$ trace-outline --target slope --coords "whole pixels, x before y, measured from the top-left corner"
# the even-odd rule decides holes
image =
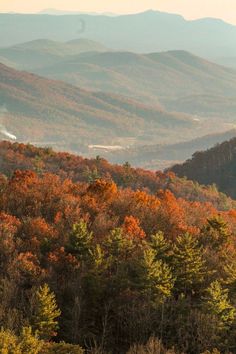
[[[39,69],[33,69],[34,72],[44,76],[65,81],[74,85],[81,86],[87,89],[93,89],[122,94],[147,102],[156,103],[158,99],[171,107],[175,105],[170,100],[182,99],[186,96],[210,95],[215,96],[215,102],[219,96],[227,96],[228,98],[236,96],[236,71],[215,64],[184,51],[169,51],[171,52],[157,53],[146,55],[137,54],[129,52],[119,52],[85,53],[78,56],[70,56],[61,61]],[[228,102],[224,103],[227,107]],[[178,101],[176,105],[178,108]]]
[[[149,140],[159,136],[164,140],[170,136],[174,139],[180,131],[185,131],[186,135],[191,134],[191,128],[197,124],[191,117],[186,115],[169,113],[157,106],[150,107],[122,97],[100,92],[95,93],[83,90],[61,82],[49,80],[26,72],[21,72],[0,64],[0,101],[4,107],[5,125],[12,129],[14,134],[20,139],[28,141],[40,141],[46,143],[53,143],[61,148],[78,149],[89,144],[111,144],[119,139],[143,139]]]
[[[85,39],[78,39],[72,40],[68,42],[61,42],[45,39],[39,39],[28,42],[5,48],[0,48],[0,57],[3,58],[7,61],[14,63],[14,67],[24,70],[28,70],[54,64],[61,60],[66,56],[74,55],[82,53],[88,51],[99,51],[97,52],[108,50],[103,45],[97,42],[91,40]]]
[[[131,147],[120,151],[103,153],[106,158],[110,161],[114,163],[125,163],[125,161],[129,161],[133,166],[139,166],[150,169],[155,170],[159,170],[168,167],[173,164],[173,161],[183,161],[191,157],[192,154],[196,151],[202,150],[206,149],[230,139],[236,136],[236,129],[235,129],[221,133],[213,134],[204,136],[188,141],[180,142],[182,143],[164,145],[162,144],[151,145]]]
[[[185,176],[189,178],[204,184],[210,184],[215,183],[219,188],[223,192],[233,197],[236,197],[235,179],[236,181],[236,138],[224,142],[208,150],[196,152],[192,157],[192,159],[188,160],[183,164],[179,165],[176,165],[171,168],[171,171],[175,172],[179,176]]]

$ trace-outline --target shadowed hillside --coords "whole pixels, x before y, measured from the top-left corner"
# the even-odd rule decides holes
[[[190,179],[197,181],[204,184],[211,184],[215,183],[220,190],[225,193],[235,198],[236,196],[236,183],[235,185],[236,177],[236,138],[224,142],[208,150],[204,151],[194,152],[192,159],[188,160],[182,165],[176,165],[171,168],[171,171],[175,172],[177,175],[182,177],[185,176]]]

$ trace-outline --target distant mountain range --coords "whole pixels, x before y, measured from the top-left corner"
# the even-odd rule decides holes
[[[127,96],[147,104],[155,105],[160,104],[170,110],[205,116],[221,116],[225,119],[236,116],[236,71],[231,69],[220,66],[184,51],[172,51],[148,54],[138,54],[127,52],[111,51],[100,43],[85,39],[79,39],[67,42],[59,42],[41,39],[6,48],[0,48],[0,60],[8,66],[33,72],[51,79],[61,80],[79,87],[94,91],[102,91]]]
[[[39,142],[39,144],[52,144],[59,148],[77,152],[87,148],[88,144],[126,144],[131,141],[149,142],[158,139],[163,142],[171,139],[176,140],[180,132],[192,137],[192,132],[198,124],[191,116],[178,113],[170,113],[157,106],[148,106],[131,100],[124,97],[100,92],[95,93],[83,90],[65,83],[46,79],[26,72],[17,71],[1,64],[0,69],[0,101],[2,105],[1,124],[5,127],[2,136],[7,128],[22,141]]]
[[[44,9],[37,13],[40,13],[38,14],[56,15],[69,15],[82,14],[97,15],[95,16],[99,15],[114,16],[118,16],[117,14],[108,12],[101,13],[95,12],[90,12],[72,11],[68,11],[60,10],[52,8],[47,8],[49,9]]]
[[[150,10],[139,14],[124,15],[113,17],[105,15],[99,15],[97,16],[84,14],[72,15],[63,15],[59,16],[55,15],[37,14],[33,15],[13,14],[0,14],[0,42],[2,47],[14,45],[19,43],[33,40],[43,38],[60,41],[68,41],[78,38],[78,35],[103,43],[107,47],[118,50],[123,50],[144,53],[165,51],[172,50],[185,50],[207,58],[228,57],[236,56],[236,26],[231,25],[220,20],[208,18],[198,20],[190,21],[185,20],[182,16],[155,11]]]
[[[236,198],[236,190],[235,186],[236,174],[236,137],[232,139],[224,142],[208,150],[199,152],[195,152],[192,158],[186,161],[185,163],[176,165],[171,168],[171,170],[181,177],[185,176],[189,179],[193,180],[206,185],[211,184],[216,184],[220,191],[225,193],[234,198]]]

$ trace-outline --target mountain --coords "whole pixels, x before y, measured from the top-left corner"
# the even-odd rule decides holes
[[[182,16],[155,11],[148,11],[138,14],[124,15],[113,17],[102,15],[95,16],[86,14],[76,15],[63,15],[59,16],[55,15],[39,14],[0,14],[0,42],[2,47],[9,46],[41,38],[45,38],[58,41],[67,41],[77,38],[79,34],[85,37],[102,43],[109,48],[144,53],[166,51],[174,49],[179,49],[189,51],[200,56],[212,58],[224,56],[236,56],[236,50],[235,44],[236,40],[236,27],[220,20],[207,18],[198,20],[190,21],[185,20]]]
[[[61,80],[90,89],[94,89],[117,93],[123,93],[129,96],[133,96],[137,99],[148,100],[153,103],[158,99],[163,100],[181,98],[191,94],[195,96],[200,95],[236,96],[236,71],[225,68],[183,51],[169,51],[171,52],[158,53],[143,55],[127,52],[84,53],[78,56],[73,56],[47,67],[42,68],[34,71],[42,75]]]
[[[23,70],[30,70],[35,69],[49,65],[54,65],[64,59],[66,56],[77,55],[84,52],[88,52],[93,51],[100,52],[108,50],[106,47],[99,43],[91,40],[79,38],[80,39],[75,39],[68,42],[59,42],[51,40],[45,39],[41,39],[35,40],[10,47],[4,48],[0,48],[0,56],[1,62],[8,63],[13,63],[9,66]]]
[[[235,186],[236,176],[236,138],[234,138],[205,151],[199,151],[194,153],[191,159],[182,164],[176,165],[170,169],[180,177],[186,176],[188,178],[203,184],[216,184],[219,190],[229,195],[234,198],[236,197],[236,190]]]
[[[228,97],[224,95],[212,95],[205,93],[206,94],[188,95],[183,97],[172,99],[174,98],[167,98],[162,100],[162,104],[169,110],[172,110],[180,112],[184,112],[194,114],[198,116],[217,117],[222,117],[226,121],[230,121],[234,125],[235,121],[236,107],[235,93],[232,91],[232,96]]]
[[[236,56],[232,57],[224,57],[214,58],[214,62],[219,63],[217,64],[221,65],[232,68],[236,69]]]
[[[127,52],[108,51],[103,45],[87,40],[80,39],[64,43],[46,40],[38,40],[7,48],[0,49],[0,56],[7,61],[12,61],[15,68],[26,69],[43,76],[67,82],[76,86],[91,90],[104,91],[129,96],[146,103],[155,104],[159,101],[171,110],[183,111],[196,114],[210,114],[225,115],[227,111],[234,115],[236,111],[234,101],[236,94],[236,71],[220,66],[184,51],[173,51],[144,55]]]
[[[162,144],[151,145],[131,147],[126,149],[114,152],[111,151],[104,154],[104,156],[114,163],[124,163],[127,161],[134,166],[138,166],[149,169],[154,170],[160,170],[168,167],[174,163],[186,160],[196,151],[202,150],[206,149],[230,139],[236,137],[236,129],[235,129],[221,133],[208,135],[188,141],[180,142],[182,143],[164,145]]]
[[[148,106],[128,99],[124,97],[98,92],[89,92],[61,82],[50,80],[25,72],[18,71],[0,64],[0,101],[3,107],[1,116],[3,124],[13,132],[20,140],[50,144],[55,144],[56,147],[78,150],[90,144],[101,144],[105,145],[122,144],[127,144],[127,141],[151,141],[158,137],[163,141],[171,138],[178,139],[179,132],[184,132],[187,136],[192,134],[192,128],[198,125],[191,116],[177,113],[169,113],[158,106]]]
[[[82,14],[97,15],[115,16],[119,16],[118,15],[113,13],[107,12],[104,13],[90,12],[87,13],[79,11],[68,11],[60,10],[52,8],[47,8],[49,9],[44,9],[37,13],[39,14],[56,15],[69,15]]]

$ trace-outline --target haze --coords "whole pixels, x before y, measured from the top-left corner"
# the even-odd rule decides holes
[[[236,0],[230,0],[183,0],[122,0],[118,1],[104,0],[87,0],[86,2],[74,0],[63,1],[53,0],[37,0],[33,1],[23,0],[8,0],[10,1],[0,0],[0,12],[21,12],[30,13],[39,11],[46,8],[55,8],[61,10],[73,11],[96,12],[132,13],[144,11],[151,8],[157,10],[182,14],[186,19],[193,19],[205,17],[211,17],[220,18],[228,22],[236,24]]]

